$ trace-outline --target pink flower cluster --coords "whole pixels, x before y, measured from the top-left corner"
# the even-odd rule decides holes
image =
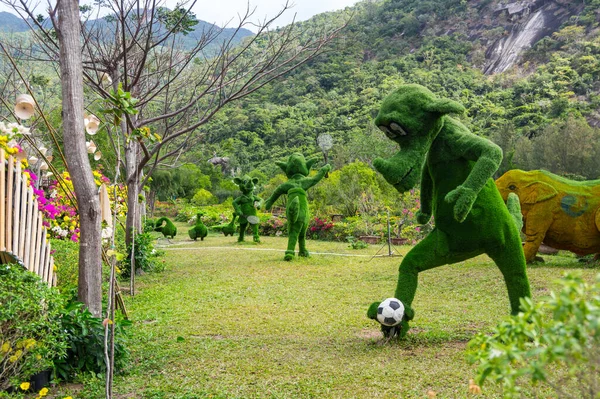
[[[50,186],[47,193],[43,190],[34,188],[33,190],[38,202],[38,209],[42,212],[43,218],[42,224],[47,228],[49,237],[60,239],[69,239],[75,242],[79,242],[79,225],[77,212],[64,193],[60,188],[56,180]],[[39,179],[33,172],[27,171],[33,184]]]

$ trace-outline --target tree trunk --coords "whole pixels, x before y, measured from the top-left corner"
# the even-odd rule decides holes
[[[139,233],[141,225],[140,213],[137,209],[138,205],[138,195],[140,180],[140,175],[137,170],[137,160],[139,149],[139,145],[136,141],[132,140],[125,148],[125,155],[127,191],[127,207],[126,230],[125,240],[127,245],[131,244],[134,236],[134,232]]]
[[[101,228],[99,199],[94,181],[86,147],[83,119],[84,113],[83,80],[81,38],[78,0],[62,0],[57,3],[57,17],[54,21],[60,47],[60,64],[62,95],[63,133],[65,155],[77,201],[80,223],[79,279],[78,284],[78,299],[85,304],[94,316],[100,317],[102,311],[101,266]]]

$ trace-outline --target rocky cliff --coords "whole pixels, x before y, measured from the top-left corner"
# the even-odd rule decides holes
[[[576,15],[583,10],[582,4],[576,5],[571,2],[562,0],[528,0],[524,1],[496,3],[489,6],[491,18],[488,22],[495,25],[493,29],[500,27],[505,28],[501,36],[489,44],[486,53],[486,60],[483,68],[484,74],[492,74],[504,72],[517,62],[524,51],[530,48],[540,40],[558,30],[561,25],[571,17]]]

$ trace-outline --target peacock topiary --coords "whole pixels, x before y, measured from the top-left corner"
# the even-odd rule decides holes
[[[201,219],[202,213],[198,213],[196,217],[196,221],[194,226],[190,229],[188,231],[189,237],[196,241],[198,237],[199,238],[203,241],[205,237],[206,237],[208,233],[208,229],[207,228],[203,223]]]
[[[154,231],[161,232],[165,238],[174,238],[177,233],[177,228],[169,218],[165,217],[160,217],[156,222],[155,226]]]

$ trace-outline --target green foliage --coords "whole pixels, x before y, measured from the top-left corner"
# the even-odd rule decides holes
[[[368,244],[365,242],[356,238],[353,236],[347,236],[346,239],[350,245],[349,244],[349,248],[357,250],[361,249],[368,248]]]
[[[148,233],[153,232],[156,224],[156,220],[151,218],[145,218],[143,222],[143,226],[142,229],[143,233]]]
[[[210,190],[212,186],[212,182],[210,176],[205,174],[199,167],[191,163],[187,163],[175,169],[159,169],[153,172],[150,184],[151,189],[160,201],[165,201],[168,199],[183,198],[191,200],[196,192],[200,189]]]
[[[72,381],[81,374],[88,373],[102,374],[106,372],[106,367],[104,351],[104,326],[101,318],[95,318],[83,304],[78,302],[72,302],[62,311],[60,323],[68,344],[66,357],[54,360],[54,369],[57,376],[64,381]],[[125,327],[132,325],[129,321],[120,317],[115,320],[114,359],[115,372],[119,372],[124,368],[129,354],[127,347],[127,336]]]
[[[561,289],[535,303],[529,299],[522,300],[522,312],[498,324],[491,334],[480,333],[469,342],[468,348],[470,362],[478,364],[478,380],[482,385],[487,379],[502,385],[504,397],[509,398],[535,395],[542,386],[550,387],[553,392],[552,397],[563,398],[577,397],[588,398],[597,398],[600,393],[600,389],[595,381],[600,370],[600,274],[594,284],[586,283],[579,275],[567,274],[561,282]]]
[[[185,36],[194,31],[194,26],[198,24],[198,21],[193,13],[188,11],[185,7],[177,6],[173,11],[163,7],[159,8],[157,18],[160,23],[164,24],[165,28],[170,31],[176,33],[180,33]]]
[[[79,269],[78,271],[79,248],[79,243],[69,240],[49,239],[53,253],[57,276],[57,286],[62,293],[64,294],[68,292],[76,292],[77,288]]]
[[[112,123],[114,126],[118,126],[125,115],[134,115],[138,113],[138,111],[135,107],[139,100],[131,96],[131,93],[123,90],[120,82],[116,91],[110,91],[108,96],[105,100],[107,106],[100,111],[106,116],[112,118]]]
[[[154,247],[154,236],[150,233],[141,233],[135,235],[134,240],[135,245],[134,248],[135,264],[136,270],[141,270],[145,272],[160,272],[164,270],[164,261],[160,261],[156,259],[164,253],[160,251],[157,251]],[[130,277],[130,265],[132,249],[129,245],[127,251],[127,256],[126,265],[122,268],[121,277]]]
[[[326,206],[330,206],[341,213],[345,216],[353,216],[359,213],[366,213],[371,214],[384,207],[384,199],[380,184],[385,185],[386,183],[379,179],[375,171],[366,164],[360,161],[348,164],[339,169],[334,171],[329,174],[329,178],[324,180],[319,186],[314,189],[311,196],[316,209],[320,209]]]
[[[202,189],[197,190],[193,197],[191,201],[192,204],[198,206],[203,206],[210,205],[218,203],[218,199],[209,191],[205,189],[201,188]]]
[[[0,390],[4,390],[11,386],[18,386],[19,382],[28,381],[30,376],[38,372],[51,368],[54,360],[64,356],[66,348],[65,333],[61,326],[60,319],[61,311],[64,305],[64,301],[55,288],[50,288],[35,274],[25,270],[21,265],[1,264],[0,270]]]
[[[527,170],[544,169],[560,175],[578,175],[583,176],[587,179],[597,179],[600,175],[600,160],[597,155],[600,151],[600,129],[590,127],[584,119],[571,117],[566,120],[546,127],[539,135],[531,139],[521,137],[512,140],[508,150],[513,154],[510,165],[516,168]]]

